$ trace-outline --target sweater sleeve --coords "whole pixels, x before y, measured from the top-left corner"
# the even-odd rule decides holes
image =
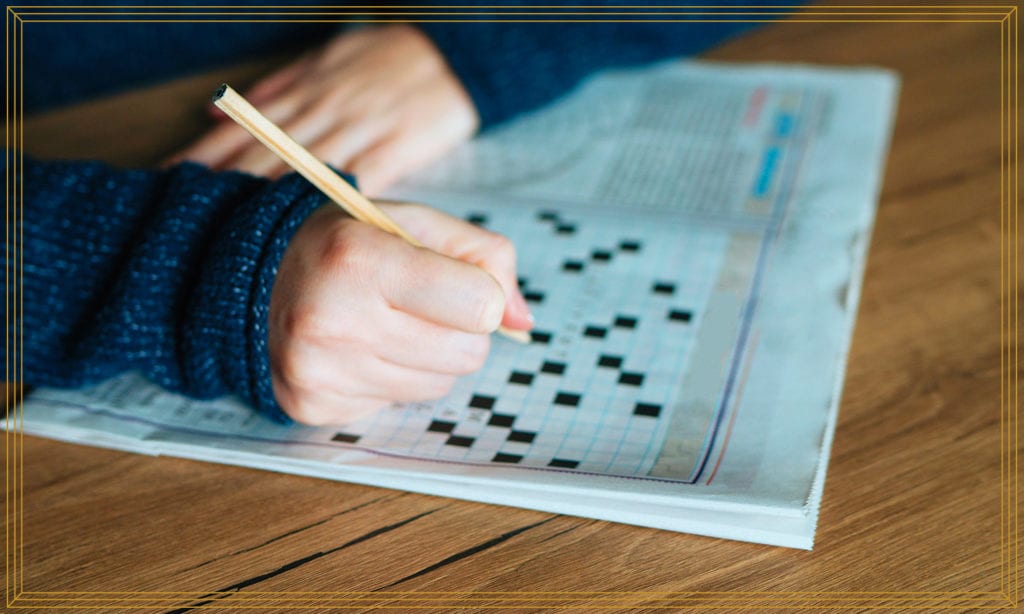
[[[202,399],[233,393],[276,420],[287,421],[272,392],[267,341],[269,299],[279,262],[292,235],[324,198],[299,175],[289,175],[274,183],[239,173],[215,173],[189,162],[166,171],[121,170],[95,162],[39,162],[26,160],[22,174],[24,191],[22,295],[24,380],[26,384],[76,388],[132,369],[168,389]],[[5,250],[5,265],[11,266],[9,250]]]
[[[604,68],[631,66],[673,57],[693,55],[756,25],[740,21],[706,22],[681,22],[529,23],[473,21],[456,23],[425,23],[417,24],[432,40],[442,53],[476,105],[483,130],[545,104],[568,92],[590,74]],[[736,6],[756,5],[761,1],[733,0]]]

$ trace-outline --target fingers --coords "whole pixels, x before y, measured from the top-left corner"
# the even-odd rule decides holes
[[[215,168],[228,159],[232,157],[241,149],[249,144],[252,138],[246,131],[232,122],[219,125],[200,139],[185,149],[168,159],[164,165],[168,165],[187,160]]]
[[[385,205],[385,210],[398,223],[427,247],[452,258],[478,266],[489,273],[499,283],[507,302],[501,325],[518,330],[528,330],[533,327],[534,319],[518,286],[515,247],[506,237],[469,224],[464,221],[436,210],[418,205]]]
[[[283,68],[258,81],[246,91],[246,98],[253,104],[261,104],[274,98],[294,84],[309,68],[313,60],[313,54],[306,54]]]
[[[310,152],[318,158],[342,170],[351,171],[349,163],[353,157],[380,139],[387,129],[387,123],[382,120],[343,120],[334,131],[323,136],[310,147]],[[360,187],[365,191],[365,185]]]
[[[231,162],[251,151],[260,160],[276,158],[267,148],[257,141],[245,130],[233,122],[219,125],[197,141],[168,159],[163,165],[169,165],[185,160],[192,161],[219,170],[231,168],[248,172],[253,172],[248,168],[241,168]],[[287,95],[263,106],[260,111],[274,122],[278,123],[289,117],[301,108],[302,101],[297,95]],[[264,161],[259,167],[264,168],[271,166]]]
[[[275,173],[286,166],[276,154],[258,142],[258,147],[253,146],[246,149],[233,160],[230,165],[233,169],[259,176],[274,178],[281,173]]]
[[[301,422],[314,425],[349,423],[366,416],[394,402],[424,401],[442,398],[450,392],[456,381],[456,376],[398,365],[368,354],[353,354],[347,346],[314,342],[293,344],[282,359],[273,362],[273,381],[276,398],[289,415]]]
[[[353,120],[340,113],[331,113],[322,108],[306,110],[300,117],[282,125],[282,129],[299,143],[313,143],[309,150],[317,158],[337,168],[345,169],[350,158],[373,143],[386,131],[388,126],[386,118],[378,116]],[[232,162],[232,166],[242,171],[274,178],[290,170],[278,157],[261,144],[255,143],[246,149]]]
[[[289,88],[308,70],[313,58],[313,54],[306,54],[257,82],[245,92],[246,100],[255,105],[261,105],[277,96]],[[224,121],[229,119],[227,115],[212,103],[208,104],[207,110],[210,116],[219,121]]]
[[[232,168],[256,175],[268,175],[283,163],[279,157],[261,143],[250,137],[250,141],[247,147],[240,152],[231,163]],[[308,114],[301,116],[299,120],[290,120],[281,126],[286,133],[298,142],[305,142],[329,127],[328,122],[332,119],[322,116],[311,116]]]
[[[357,176],[364,190],[371,196],[378,194],[399,179],[435,160],[472,136],[479,126],[479,119],[473,104],[458,81],[441,79],[416,84],[407,95],[401,98],[388,123],[388,130],[374,144],[366,146],[353,157],[345,169]]]
[[[290,387],[279,376],[273,375],[272,380],[275,397],[285,412],[293,419],[300,423],[312,426],[347,425],[372,415],[387,408],[393,402],[385,398],[361,397],[318,390],[310,394]]]
[[[483,366],[490,348],[490,336],[486,334],[474,334],[452,329],[396,311],[394,319],[385,329],[377,334],[377,356],[384,361],[414,369],[446,375],[462,376],[475,372]]]
[[[501,287],[491,275],[474,265],[447,257],[427,249],[408,247],[408,253],[387,270],[382,270],[379,280],[381,294],[391,307],[431,322],[468,333],[484,334],[494,332],[501,323],[505,307],[505,297]]]
[[[311,148],[316,156],[337,167],[358,175],[362,189],[372,196],[462,142],[474,133],[480,121],[471,99],[432,42],[418,30],[405,24],[376,28],[369,28],[340,35],[320,50],[281,69],[256,84],[246,93],[249,99],[268,119],[279,125],[301,145]],[[219,170],[234,169],[273,178],[289,169],[243,130],[226,123],[170,159],[168,163],[189,159]]]
[[[286,357],[278,362],[278,374],[291,388],[306,394],[321,392],[360,398],[386,398],[392,401],[402,402],[439,399],[450,391],[456,380],[456,376],[403,366],[383,360],[371,353],[367,353],[355,359],[349,348],[342,344],[313,341],[299,343],[292,347]]]
[[[344,168],[358,178],[361,190],[370,197],[378,196],[398,179],[417,167],[417,162],[427,157],[410,146],[411,137],[406,134],[396,133],[359,152]]]

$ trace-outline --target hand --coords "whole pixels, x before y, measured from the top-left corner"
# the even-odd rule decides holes
[[[304,57],[257,83],[245,96],[257,108],[320,159],[359,178],[360,189],[372,197],[408,173],[437,158],[475,133],[480,121],[472,101],[435,46],[420,30],[406,24],[356,30],[336,37],[318,53]],[[289,170],[275,155],[228,119],[168,162],[192,160],[219,170],[235,169],[273,178]]]
[[[429,249],[414,247],[399,238],[351,218],[334,205],[327,205],[310,216],[298,231],[284,254],[271,296],[269,322],[269,345],[274,393],[284,410],[298,422],[315,425],[348,423],[397,401],[438,399],[449,392],[457,377],[480,369],[489,351],[489,334],[501,325],[524,330],[532,328],[532,317],[517,284],[514,248],[508,239],[421,205],[381,205],[384,210]]]

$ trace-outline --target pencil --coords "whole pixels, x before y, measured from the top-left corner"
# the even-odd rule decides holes
[[[291,167],[309,181],[332,201],[341,207],[354,218],[397,236],[417,247],[425,247],[402,228],[382,210],[326,165],[263,115],[242,96],[226,84],[222,84],[213,96],[213,103]],[[529,343],[531,338],[528,332],[500,327],[497,332],[519,343]]]

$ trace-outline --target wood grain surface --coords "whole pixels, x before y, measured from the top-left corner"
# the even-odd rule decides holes
[[[534,612],[567,606],[651,612],[668,606],[868,608],[989,610],[1010,604],[1004,595],[1018,580],[1001,572],[1002,538],[1000,428],[1000,27],[993,23],[779,23],[751,33],[708,54],[714,60],[880,65],[899,71],[903,81],[897,121],[870,253],[814,551],[805,552],[183,460],[147,457],[24,437],[22,604],[59,605],[62,591],[123,591],[137,594],[97,595],[95,603],[115,611],[146,604],[164,611],[205,602],[207,608],[240,605],[325,611],[344,606],[429,606],[470,611],[493,605]],[[267,61],[190,78],[36,117],[26,122],[26,149],[35,156],[100,158],[133,166],[150,165],[200,133],[205,124],[202,106],[216,84],[226,80],[241,87],[275,61]]]

